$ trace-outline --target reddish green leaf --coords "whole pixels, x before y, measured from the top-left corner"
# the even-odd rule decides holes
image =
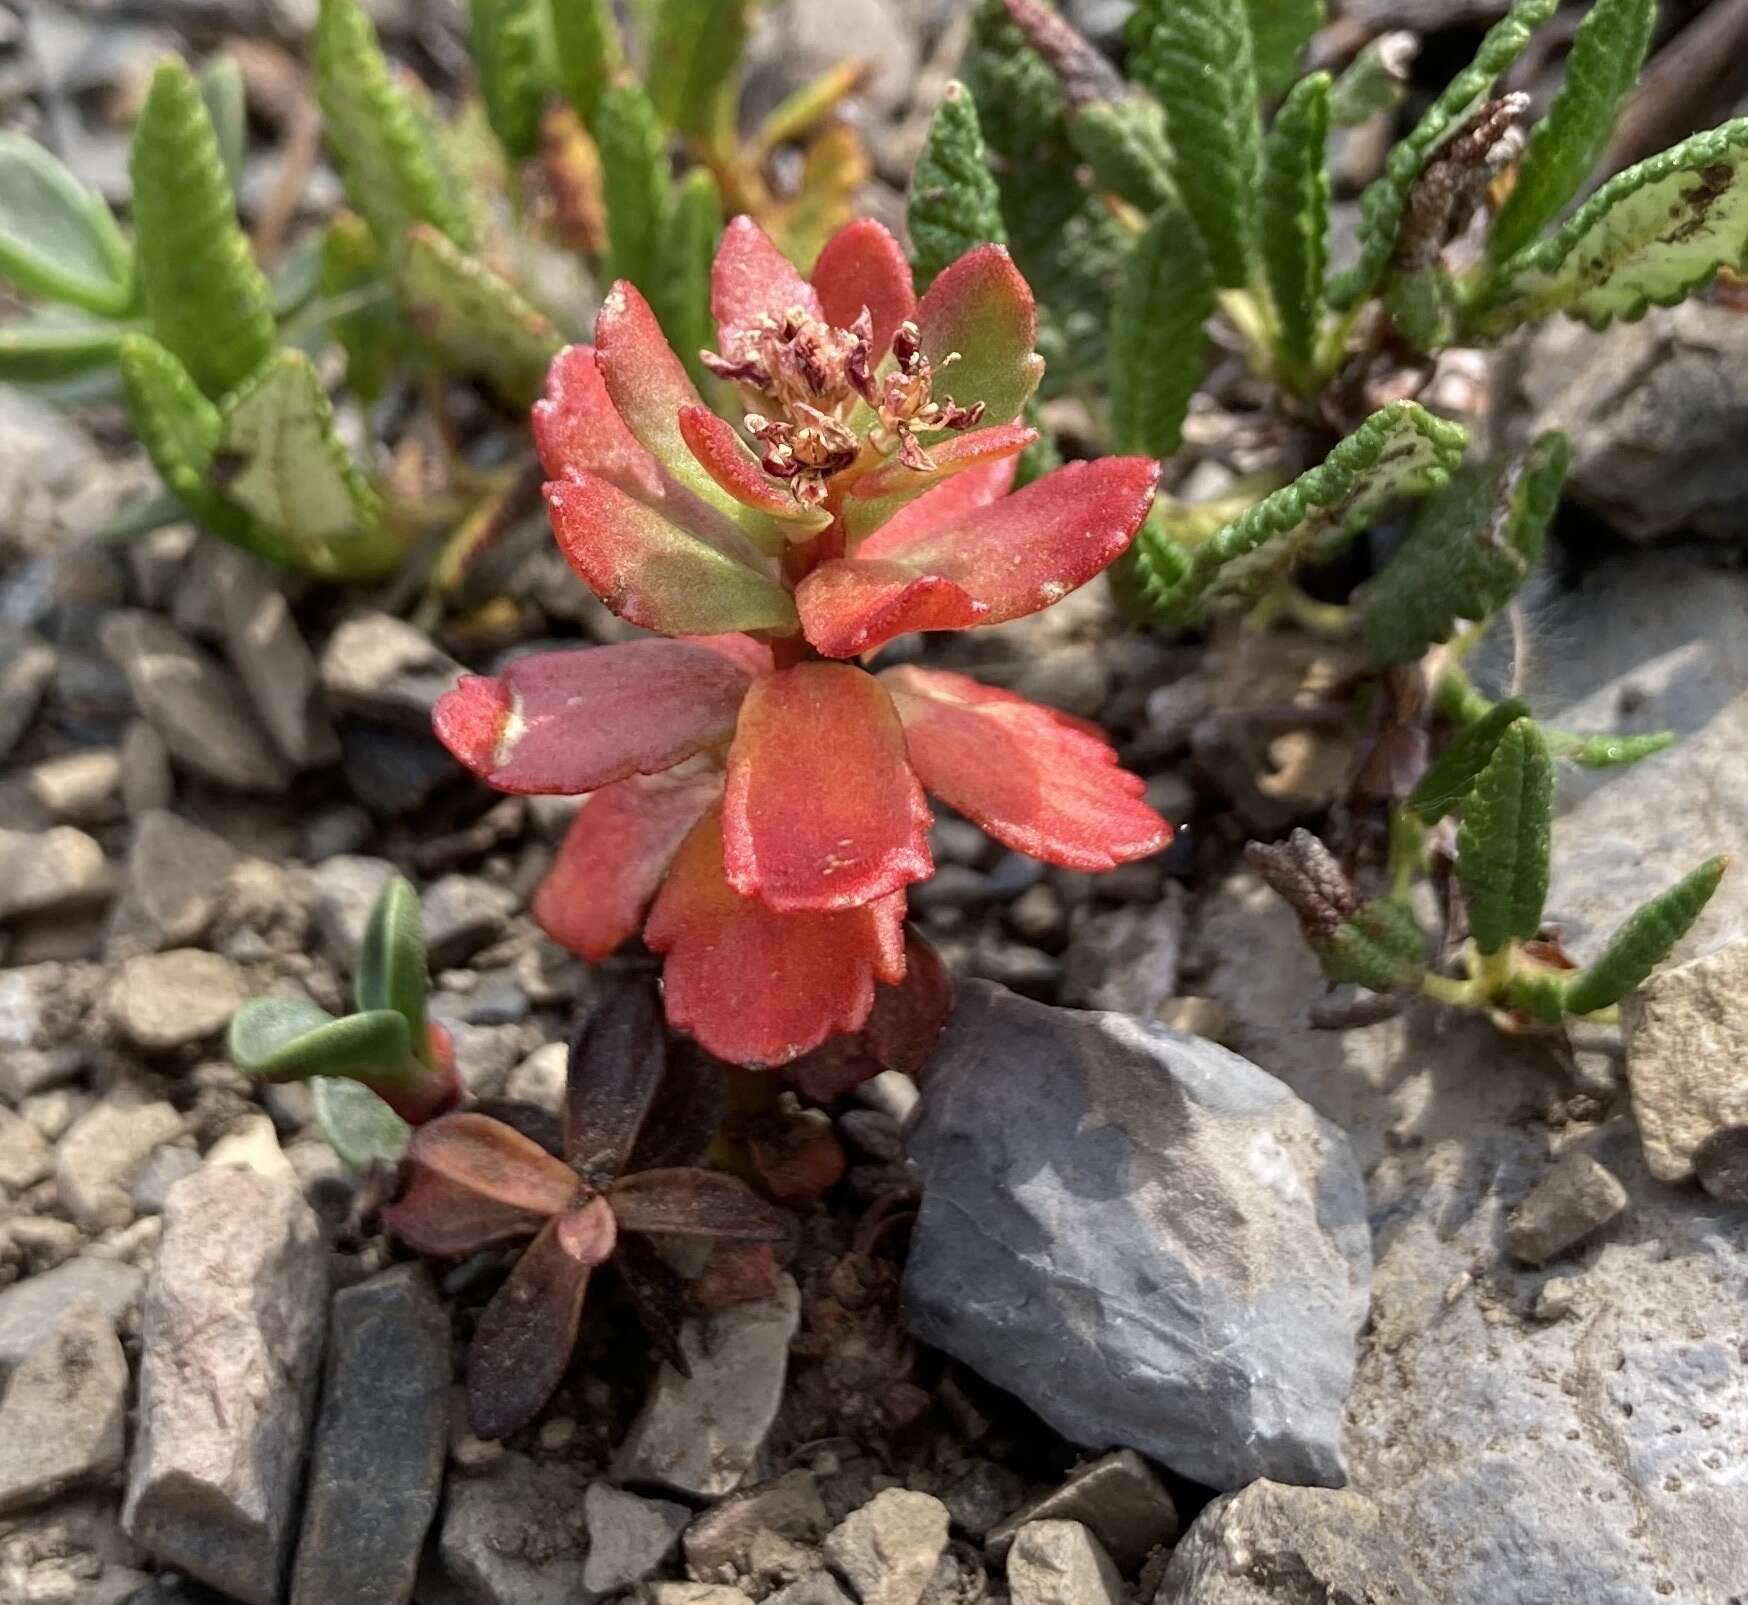
[[[616,1182],[607,1196],[622,1231],[756,1241],[779,1241],[787,1232],[781,1215],[735,1176],[694,1167],[639,1171]]]
[[[662,466],[632,433],[607,394],[592,345],[571,345],[560,351],[550,366],[544,398],[532,407],[533,432],[543,467],[552,479],[565,479],[579,472],[594,473],[639,500],[658,505],[668,491]]]
[[[878,986],[868,1021],[860,1032],[837,1037],[789,1067],[790,1081],[804,1097],[828,1104],[861,1083],[889,1069],[914,1078],[925,1067],[949,1015],[952,995],[950,975],[936,950],[914,930],[908,933],[905,974],[900,984]]]
[[[743,505],[793,525],[792,537],[798,539],[824,528],[830,521],[829,513],[805,506],[795,498],[786,485],[766,474],[756,456],[729,423],[700,404],[681,407],[678,422],[686,446],[716,484]]]
[[[770,1243],[737,1242],[725,1239],[713,1243],[704,1271],[692,1282],[689,1290],[692,1306],[706,1312],[717,1312],[741,1304],[773,1298],[777,1291],[777,1267]]]
[[[1002,245],[986,244],[969,252],[936,276],[915,313],[923,352],[934,370],[937,399],[945,391],[961,406],[985,403],[983,422],[991,426],[1016,419],[1042,377],[1043,360],[1033,352],[1038,327],[1032,293]],[[947,360],[956,352],[959,359],[946,369]]]
[[[842,518],[852,542],[862,539],[888,522],[899,510],[954,476],[1016,456],[1039,438],[1037,430],[1015,422],[948,438],[928,451],[934,467],[916,470],[895,459],[856,480],[845,502]]]
[[[949,477],[887,518],[881,526],[884,540],[901,543],[945,527],[951,527],[972,512],[1005,498],[1013,488],[1019,464],[1017,457],[998,456],[985,463],[971,465]],[[930,452],[937,457],[954,444],[950,440]],[[857,542],[851,542],[850,552],[853,556]]]
[[[711,309],[718,328],[718,350],[726,356],[735,357],[744,337],[756,329],[764,319],[780,320],[793,310],[817,318],[822,314],[816,293],[758,224],[745,215],[734,218],[726,227],[712,266]]]
[[[841,227],[824,246],[810,276],[826,321],[836,327],[850,328],[865,308],[873,322],[872,360],[875,364],[888,352],[898,326],[913,317],[916,307],[912,270],[899,243],[885,227],[871,218],[857,218]]]
[[[564,1112],[564,1155],[571,1167],[597,1188],[605,1188],[625,1168],[667,1069],[668,1043],[654,980],[631,976],[618,984],[582,1021],[570,1044]]]
[[[804,580],[795,595],[806,638],[823,656],[846,659],[871,651],[897,636],[918,631],[966,629],[991,621],[991,607],[969,595],[956,581],[937,575],[920,575],[907,564],[854,559],[825,562]]]

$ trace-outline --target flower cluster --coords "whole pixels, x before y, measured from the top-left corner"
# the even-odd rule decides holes
[[[720,343],[706,365],[742,393],[747,438],[705,405],[637,289],[620,282],[605,300],[591,345],[560,353],[534,419],[555,536],[573,568],[617,615],[664,638],[523,657],[495,677],[467,677],[436,708],[437,734],[472,771],[504,792],[588,795],[534,906],[553,938],[594,962],[638,932],[664,959],[667,1018],[721,1058],[752,1066],[780,1066],[867,1020],[877,985],[904,981],[906,886],[930,876],[928,791],[1016,850],[1080,870],[1102,870],[1160,849],[1171,834],[1095,727],[957,674],[907,665],[870,672],[850,661],[907,632],[993,625],[1041,610],[1096,576],[1125,549],[1152,503],[1158,465],[1141,457],[1073,463],[1013,492],[1018,456],[1036,435],[1017,421],[1041,374],[1032,294],[1001,247],[978,247],[941,273],[919,302],[898,242],[869,219],[846,225],[804,280],[753,222],[731,223],[714,263],[711,298]]]

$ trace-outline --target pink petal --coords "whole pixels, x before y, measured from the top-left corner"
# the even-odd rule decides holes
[[[1036,311],[1031,292],[1003,246],[985,244],[964,255],[940,273],[925,294],[916,312],[922,350],[934,368],[936,397],[948,392],[959,405],[985,404],[984,423],[994,426],[1016,418],[1041,379],[1043,362],[1032,350],[1036,342]],[[947,357],[957,351],[961,359],[942,370]]]
[[[727,225],[712,266],[711,307],[718,329],[718,351],[728,357],[736,356],[743,337],[767,318],[779,320],[794,309],[816,318],[822,314],[818,298],[814,290],[755,221],[742,214]]]
[[[1082,722],[959,674],[905,666],[881,674],[903,721],[911,762],[926,788],[1013,850],[1076,870],[1098,871],[1153,853],[1171,842],[1172,828],[1142,801],[1144,782],[1118,767],[1115,750]]]
[[[847,664],[803,663],[756,681],[742,706],[729,756],[723,815],[726,875],[735,890],[781,912],[822,911],[866,904],[932,872],[926,834],[932,816],[905,759],[903,730],[885,693],[872,676]]]
[[[664,477],[660,464],[634,437],[610,399],[596,364],[594,347],[573,344],[561,350],[550,365],[545,396],[532,409],[534,437],[544,469],[551,479],[565,479],[580,471],[593,472],[639,500],[658,502],[664,497]]]
[[[702,761],[657,776],[632,776],[589,797],[571,824],[550,870],[534,893],[530,913],[552,940],[592,963],[599,963],[636,932],[685,836],[721,794],[721,771]]]
[[[793,539],[824,528],[830,521],[830,514],[802,505],[784,484],[765,473],[756,456],[729,423],[701,405],[690,405],[680,408],[679,425],[686,447],[719,487],[745,506],[794,526]]]
[[[898,326],[912,317],[916,306],[912,270],[897,240],[883,225],[870,218],[858,218],[841,227],[823,248],[810,276],[826,321],[835,327],[850,328],[865,307],[873,321],[873,360],[876,364],[888,351]]]
[[[531,654],[512,661],[499,678],[467,676],[435,705],[432,722],[438,736],[463,764],[496,789],[512,793],[579,795],[637,774],[652,775],[732,736],[737,712],[752,677],[723,654],[682,641],[639,640],[615,645]]]
[[[989,619],[990,606],[971,597],[955,582],[940,576],[920,575],[907,564],[851,559],[828,560],[810,574],[796,590],[795,599],[807,640],[827,658],[853,658],[903,634],[919,631],[968,629]]]
[[[928,449],[936,467],[922,470],[909,468],[896,458],[855,481],[844,504],[843,517],[851,541],[859,540],[889,522],[899,511],[950,479],[1012,459],[1038,438],[1037,431],[1021,424],[1007,424],[949,437]],[[988,478],[967,489],[967,496],[980,496],[990,483]],[[1016,464],[1010,464],[1006,481],[995,494],[1006,494]],[[937,518],[947,516],[947,508],[939,507],[932,514]]]

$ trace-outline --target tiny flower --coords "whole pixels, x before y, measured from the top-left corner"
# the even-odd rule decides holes
[[[1014,849],[1079,870],[1105,869],[1160,849],[1171,834],[1095,727],[953,673],[908,666],[872,673],[851,661],[904,633],[1001,623],[1042,609],[1095,577],[1126,548],[1152,502],[1158,465],[1140,457],[1074,463],[1013,492],[1018,456],[1037,436],[1017,419],[1041,376],[1032,295],[1002,248],[981,246],[942,272],[919,302],[901,248],[879,224],[859,219],[837,233],[805,280],[748,218],[728,227],[712,272],[718,343],[705,365],[740,390],[744,433],[707,408],[633,285],[616,284],[598,317],[594,345],[561,352],[534,415],[554,532],[570,564],[616,614],[665,638],[522,658],[496,677],[469,677],[437,705],[437,734],[473,772],[504,792],[588,795],[533,909],[549,935],[594,962],[638,932],[663,956],[666,1014],[719,1058],[755,1067],[787,1064],[867,1022],[877,987],[906,981],[905,888],[931,874],[929,792]]]

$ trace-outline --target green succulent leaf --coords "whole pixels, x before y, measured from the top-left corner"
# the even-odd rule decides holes
[[[405,1019],[413,1048],[424,1057],[426,1034],[427,958],[418,894],[409,881],[397,875],[383,885],[369,916],[354,978],[354,997],[359,1012],[393,1009]]]
[[[1403,547],[1368,589],[1363,630],[1370,658],[1379,667],[1415,661],[1432,645],[1449,640],[1463,621],[1484,621],[1509,601],[1542,553],[1547,526],[1556,509],[1571,457],[1565,435],[1548,431],[1519,456],[1463,466],[1444,488],[1421,504]]]
[[[25,384],[55,381],[75,377],[113,364],[117,359],[120,342],[128,331],[126,326],[109,320],[92,318],[68,309],[48,308],[26,317],[0,325],[0,383]]]
[[[1252,40],[1257,85],[1263,95],[1273,97],[1285,93],[1298,75],[1299,55],[1324,22],[1324,0],[1245,0]]]
[[[240,67],[232,56],[220,54],[208,61],[199,73],[198,86],[216,137],[230,186],[234,194],[240,184],[247,147],[247,115],[245,87]]]
[[[612,87],[600,100],[594,130],[602,166],[602,183],[609,234],[606,277],[649,286],[658,276],[674,194],[665,134],[652,99],[633,82]]]
[[[624,62],[624,49],[610,0],[551,0],[550,13],[559,79],[563,93],[585,127],[592,127],[599,100],[617,76]]]
[[[1139,0],[1128,24],[1131,75],[1153,94],[1165,111],[1174,157],[1173,176],[1186,208],[1206,243],[1219,285],[1240,289],[1250,282],[1255,250],[1253,211],[1261,144],[1257,81],[1249,19],[1240,0]]]
[[[1109,384],[1113,438],[1116,451],[1164,458],[1177,450],[1189,404],[1207,372],[1206,321],[1215,309],[1217,290],[1198,235],[1181,207],[1168,201],[1154,214],[1126,261],[1112,314],[1109,342]]]
[[[1497,953],[1511,940],[1528,941],[1538,934],[1548,886],[1554,771],[1545,743],[1531,720],[1520,717],[1503,732],[1465,802],[1458,840],[1457,876],[1465,896],[1472,936],[1483,955]]]
[[[1174,554],[1159,539],[1152,524],[1145,524],[1135,543],[1141,551],[1144,604],[1153,623],[1181,627],[1217,611],[1254,602],[1304,560],[1329,556],[1393,499],[1424,493],[1444,484],[1461,459],[1468,437],[1461,426],[1434,417],[1412,401],[1397,401],[1376,412],[1333,448],[1326,460],[1226,524],[1187,554]]]
[[[1330,936],[1316,940],[1312,945],[1327,978],[1335,983],[1356,984],[1381,993],[1416,980],[1424,966],[1424,938],[1409,908],[1391,898],[1380,898],[1364,904],[1344,920]]]
[[[397,308],[387,302],[390,288],[389,267],[376,236],[368,224],[355,213],[341,212],[332,219],[323,235],[319,282],[322,295],[334,302],[360,301],[354,309],[338,313],[329,320],[329,327],[346,354],[346,378],[353,391],[367,406],[375,403],[385,389],[396,352],[407,332]]]
[[[232,1017],[228,1034],[228,1052],[233,1062],[246,1073],[255,1073],[255,1067],[270,1064],[308,1035],[334,1023],[334,1017],[309,999],[271,996],[249,1000]]]
[[[1741,266],[1748,258],[1748,119],[1738,119],[1686,141],[1610,179],[1554,235],[1507,260],[1471,317],[1471,326],[1480,336],[1495,338],[1528,321],[1562,311],[1600,329],[1616,318],[1635,320],[1651,305],[1671,306],[1711,282],[1719,268]]]
[[[1330,193],[1325,157],[1329,123],[1330,77],[1318,72],[1298,82],[1280,108],[1263,146],[1260,202],[1262,262],[1275,316],[1277,348],[1283,375],[1292,388],[1304,390],[1313,380],[1317,339],[1322,318]]]
[[[1523,51],[1535,30],[1551,18],[1558,0],[1517,0],[1510,12],[1487,33],[1471,65],[1455,78],[1427,110],[1411,133],[1389,153],[1384,174],[1367,187],[1361,198],[1360,254],[1354,265],[1331,282],[1329,299],[1337,309],[1347,310],[1372,290],[1393,255],[1409,196],[1428,158],[1451,134],[1463,125],[1490,93],[1496,81]]]
[[[396,78],[378,42],[375,29],[358,0],[322,0],[315,40],[315,86],[329,138],[352,207],[373,226],[385,248],[394,252],[413,223],[428,222],[466,251],[477,245],[477,227],[471,195],[456,184],[413,93]]]
[[[999,191],[984,142],[974,98],[965,85],[951,81],[933,115],[910,181],[907,215],[917,285],[924,290],[939,272],[980,243],[1006,243]]]
[[[1383,113],[1393,112],[1405,98],[1408,70],[1419,48],[1415,35],[1399,31],[1376,36],[1362,49],[1336,79],[1331,92],[1330,115],[1332,126],[1339,128],[1353,127]]]
[[[1709,860],[1635,912],[1609,941],[1602,954],[1566,987],[1566,1008],[1573,1014],[1587,1014],[1613,1005],[1642,982],[1688,932],[1716,890],[1730,861],[1720,855]]]
[[[1070,142],[1090,169],[1095,187],[1118,197],[1148,216],[1178,196],[1172,178],[1172,156],[1160,107],[1144,95],[1115,99],[1094,99],[1071,111],[1067,125]]]
[[[304,1080],[314,1075],[341,1076],[370,1083],[387,1084],[409,1081],[417,1072],[406,1021],[397,1011],[384,1009],[318,1021],[310,1014],[303,1030],[293,1034],[294,1016],[270,1017],[260,1012],[268,1006],[284,1004],[290,1000],[266,998],[254,1000],[234,1017],[229,1040],[230,1057],[241,1071],[260,1080],[275,1083]]]
[[[512,161],[523,162],[537,150],[547,86],[542,75],[542,37],[545,26],[545,0],[471,0],[471,47],[488,120],[495,135]],[[564,0],[555,9],[566,9]]]
[[[319,1075],[309,1078],[314,1120],[324,1139],[346,1166],[361,1171],[374,1162],[394,1164],[405,1156],[413,1128],[369,1088],[354,1080]]]
[[[156,337],[186,368],[204,392],[217,399],[264,363],[277,340],[271,289],[256,263],[240,225],[216,134],[198,85],[184,62],[170,58],[158,66],[134,132],[130,162],[140,281]]]
[[[650,0],[648,68],[647,82],[650,99],[663,122],[687,136],[703,136],[713,128],[739,62],[750,27],[750,0]]]
[[[420,224],[409,233],[398,277],[403,298],[419,336],[452,369],[489,380],[513,405],[524,405],[539,394],[551,359],[564,342],[548,318],[524,299],[516,288],[484,263],[463,253],[436,229]]]
[[[1494,706],[1486,715],[1460,730],[1426,771],[1407,804],[1429,826],[1453,811],[1467,798],[1506,731],[1531,713],[1528,706],[1521,698],[1510,698]]]
[[[71,304],[100,315],[122,315],[133,302],[133,255],[105,203],[35,141],[14,132],[0,132],[0,276],[28,293]]]
[[[1575,196],[1602,155],[1646,56],[1656,19],[1656,0],[1596,0],[1580,21],[1567,61],[1564,82],[1547,114],[1534,129],[1519,168],[1516,183],[1489,234],[1488,253],[1495,262],[1502,262],[1527,245]]]
[[[699,353],[714,344],[714,331],[710,313],[710,274],[715,248],[722,229],[722,202],[716,182],[706,167],[691,168],[676,186],[658,278],[651,285],[651,303],[673,349],[681,356],[696,383],[703,387],[707,378]]]

